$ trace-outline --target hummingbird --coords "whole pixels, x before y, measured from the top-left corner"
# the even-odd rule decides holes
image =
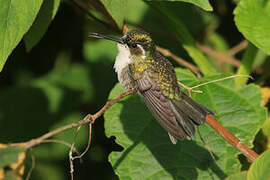
[[[204,123],[207,115],[214,115],[214,113],[203,105],[200,104],[183,92],[179,87],[173,65],[163,56],[156,50],[156,46],[149,33],[142,30],[131,30],[125,34],[120,38],[115,38],[96,33],[91,33],[90,36],[96,38],[105,39],[117,42],[118,54],[115,61],[114,68],[120,83],[126,90],[135,89],[142,98],[150,111],[161,126],[168,132],[170,140],[173,144],[177,144],[177,139],[181,140],[186,139],[190,140],[192,135],[195,133],[195,125],[200,125]]]

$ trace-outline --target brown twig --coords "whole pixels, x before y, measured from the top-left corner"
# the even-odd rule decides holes
[[[206,123],[209,125],[219,134],[228,142],[241,152],[242,154],[250,160],[250,162],[252,162],[256,160],[256,157],[257,159],[259,155],[242,142],[231,133],[224,127],[213,117],[211,115],[207,115],[206,118]]]
[[[94,115],[88,114],[83,120],[69,124],[65,126],[58,128],[47,133],[35,139],[33,139],[29,141],[21,143],[14,143],[10,145],[13,146],[23,146],[27,149],[28,149],[37,145],[38,145],[44,141],[44,140],[49,138],[59,133],[72,128],[80,126],[84,124],[91,123],[89,122],[94,123],[96,119],[102,115],[105,111],[122,98],[131,94],[135,93],[137,91],[132,89],[122,93],[118,96],[110,101],[101,109],[96,113]]]
[[[180,82],[178,82],[179,85],[185,89],[188,90],[189,94],[190,98],[191,97],[191,93],[193,92],[198,93],[203,93],[203,91],[199,90],[194,90],[194,89],[205,85],[210,84],[217,82],[224,81],[224,80],[233,78],[242,77],[253,79],[253,77],[248,75],[244,75],[238,74],[236,75],[234,75],[218,79],[213,80],[203,83],[196,85],[192,87],[189,87]]]
[[[241,63],[240,60],[237,59],[231,56],[227,53],[221,52],[219,52],[209,47],[204,45],[197,42],[197,44],[196,42],[198,48],[205,53],[214,57],[219,61],[222,63],[228,63],[236,67],[239,67]]]
[[[91,143],[91,141],[92,137],[91,139],[92,135],[92,123],[89,123],[89,135],[88,142],[87,146],[83,152],[82,154],[81,152],[81,154],[74,157],[73,156],[73,160],[82,158],[87,152],[89,150]]]
[[[69,156],[70,168],[71,180],[75,179],[74,178],[74,173],[73,175],[74,169],[73,161],[76,159],[80,159],[87,153],[89,149],[91,144],[92,134],[92,124],[90,121],[89,126],[89,135],[88,142],[87,146],[83,152],[84,153],[78,154],[78,155],[74,157],[72,156],[73,148],[75,148],[75,141],[79,131],[79,128],[82,126],[79,126],[76,132],[76,134],[74,138],[74,140],[72,144],[69,152]]]
[[[130,30],[126,24],[124,24],[122,30],[122,34],[125,34],[130,31]]]
[[[35,167],[35,157],[32,153],[31,151],[31,161],[32,163],[30,168],[25,179],[25,180],[29,180],[31,176],[32,172]]]
[[[237,75],[228,76],[223,78],[217,79],[203,83],[199,84],[188,89],[189,91],[189,89],[192,90],[199,87],[209,84],[211,84],[217,82],[223,81],[227,79],[230,79],[238,77],[243,77],[253,79],[253,77],[249,75],[235,74]]]
[[[71,147],[71,144],[65,141],[57,139],[46,139],[41,142],[42,143],[58,143],[64,145],[68,147]],[[76,154],[80,154],[80,152],[75,148],[73,149]]]
[[[241,41],[239,44],[238,44],[230,49],[228,53],[230,56],[233,56],[247,47],[248,43],[248,41],[246,40]]]
[[[74,171],[73,158],[72,154],[74,146],[75,146],[75,142],[78,135],[79,131],[81,127],[81,125],[77,127],[73,142],[71,145],[71,147],[69,153],[70,170],[71,180],[75,179],[74,178],[73,173]]]
[[[181,65],[189,69],[194,72],[197,76],[197,77],[201,77],[199,68],[190,63],[179,57],[174,54],[167,49],[162,48],[158,46],[157,45],[156,49],[165,56],[170,57],[180,64]]]

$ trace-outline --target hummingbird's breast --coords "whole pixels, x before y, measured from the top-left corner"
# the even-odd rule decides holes
[[[134,88],[133,85],[131,77],[130,79],[129,64],[133,63],[132,62],[131,55],[128,47],[126,46],[128,45],[119,44],[118,42],[117,46],[119,51],[115,61],[114,67],[116,74],[117,72],[118,80],[120,83],[126,90]]]

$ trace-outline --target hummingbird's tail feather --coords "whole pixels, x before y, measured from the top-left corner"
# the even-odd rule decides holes
[[[200,104],[191,98],[186,95],[185,93],[181,92],[182,98],[179,100],[173,99],[169,100],[169,104],[174,113],[178,123],[179,123],[179,126],[183,127],[183,128],[185,132],[187,140],[188,139],[195,133],[195,129],[194,125],[199,125],[204,123],[205,119],[208,114],[213,115],[215,114],[210,110],[204,106]]]
[[[168,100],[170,106],[175,116],[177,121],[179,124],[179,126],[183,128],[187,139],[191,139],[190,138],[195,132],[194,124],[190,121],[188,114],[189,113],[185,113],[184,109],[179,109],[177,105],[178,105],[179,102],[178,101],[174,102],[174,100]]]
[[[181,100],[171,100],[172,104],[176,109],[176,111],[182,114],[182,116],[188,116],[184,118],[190,120],[197,125],[203,124],[205,121],[205,119],[206,115],[211,114],[209,115],[214,115],[214,113],[210,110],[204,106],[200,104],[194,100],[190,97],[185,94],[186,93],[181,92]]]

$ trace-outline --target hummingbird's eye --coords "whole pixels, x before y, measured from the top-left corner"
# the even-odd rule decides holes
[[[131,44],[132,49],[133,48],[136,48],[137,46],[137,44],[133,43],[135,44]]]

